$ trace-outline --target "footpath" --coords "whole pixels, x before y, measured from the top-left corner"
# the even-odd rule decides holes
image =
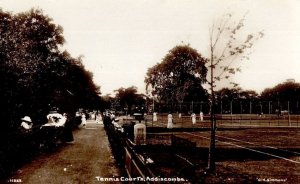
[[[43,153],[34,158],[29,162],[17,170],[7,181],[9,183],[21,182],[27,184],[38,184],[42,183],[51,184],[81,184],[88,183],[86,184],[103,183],[103,179],[104,179],[121,177],[121,173],[117,166],[117,164],[112,154],[106,133],[102,124],[96,124],[96,122],[92,120],[88,120],[86,128],[81,128],[77,130],[73,131],[74,139],[75,140],[74,144],[63,144],[56,150],[51,153]],[[117,183],[115,182],[104,182],[107,183]]]

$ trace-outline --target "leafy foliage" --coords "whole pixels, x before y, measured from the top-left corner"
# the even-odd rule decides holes
[[[227,101],[250,101],[257,100],[259,99],[259,95],[255,91],[251,90],[243,90],[240,88],[223,88],[215,92],[216,93],[216,97],[217,101],[222,101],[220,100]]]
[[[144,98],[145,96],[137,93],[137,88],[134,86],[133,86],[126,88],[122,88],[122,87],[117,90],[115,90],[116,94],[115,100],[117,100],[121,109],[126,109],[129,114],[131,113],[134,107],[141,107],[145,106],[146,101]]]
[[[148,69],[147,76],[145,82],[147,85],[147,89],[152,89],[152,95],[157,97],[161,100],[167,102],[180,102],[187,101],[192,99],[197,100],[206,100],[207,96],[207,93],[205,89],[203,89],[202,85],[206,80],[206,76],[207,70],[205,66],[207,60],[199,54],[196,50],[192,48],[188,45],[183,45],[181,46],[177,46],[170,50],[168,54],[163,58],[162,62],[157,64],[151,68]]]
[[[266,88],[261,94],[261,98],[262,100],[271,101],[278,101],[276,100],[285,101],[300,101],[300,83],[292,82],[285,82],[277,85],[272,88]]]
[[[249,60],[249,55],[251,54],[251,50],[255,42],[264,36],[263,30],[257,33],[252,33],[246,34],[246,37],[241,34],[243,31],[242,30],[245,25],[245,16],[237,22],[232,21],[232,14],[226,14],[218,21],[220,22],[215,22],[210,29],[210,47],[211,55],[209,68],[213,69],[213,78],[208,81],[214,87],[216,82],[225,79],[229,79],[230,75],[233,75],[237,72],[241,72],[241,68],[235,63],[236,61]],[[237,84],[231,83],[236,87],[237,87]]]
[[[0,80],[2,84],[0,91],[0,101],[5,110],[1,112],[1,116],[6,119],[5,123],[9,126],[13,126],[13,122],[17,122],[20,117],[26,115],[30,115],[34,121],[42,123],[44,114],[50,109],[49,105],[59,107],[65,111],[72,111],[81,106],[87,106],[88,102],[96,102],[99,98],[100,88],[95,85],[92,80],[92,73],[85,70],[80,58],[74,59],[66,52],[61,52],[61,47],[64,42],[63,31],[62,27],[53,23],[52,19],[44,15],[42,11],[33,9],[27,12],[14,15],[7,12],[0,11]]]

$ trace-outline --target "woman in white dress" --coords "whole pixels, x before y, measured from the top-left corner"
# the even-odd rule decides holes
[[[167,127],[168,129],[172,129],[173,127],[173,120],[172,115],[170,112],[168,115],[168,120]]]
[[[81,123],[84,128],[86,127],[86,123],[87,123],[85,114],[83,113],[82,112],[81,119]]]
[[[203,121],[203,112],[201,110],[200,115],[200,121]]]
[[[153,122],[157,122],[157,113],[155,111],[153,114]]]
[[[192,124],[195,125],[196,123],[196,114],[194,113],[193,112],[191,116],[192,120]]]

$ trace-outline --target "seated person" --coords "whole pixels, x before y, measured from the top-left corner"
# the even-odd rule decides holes
[[[48,122],[42,126],[56,126],[54,127],[64,126],[64,125],[66,121],[66,117],[63,116],[55,111],[50,111],[50,112],[47,116]]]
[[[62,117],[58,119],[57,126],[64,126],[67,120],[67,114],[65,113],[63,113]]]
[[[33,124],[32,125],[32,121],[30,117],[29,116],[25,116],[25,117],[21,119],[21,127],[22,127],[26,130],[30,130],[31,129]]]
[[[46,116],[48,120],[48,122],[40,127],[41,131],[42,138],[40,146],[47,149],[52,149],[56,147],[59,143],[61,141],[61,137],[63,133],[66,120],[66,116],[64,116],[56,111],[50,111],[48,115]]]

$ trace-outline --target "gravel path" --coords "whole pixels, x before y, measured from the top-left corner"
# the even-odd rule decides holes
[[[99,178],[108,178],[121,177],[121,174],[116,164],[111,152],[107,136],[103,127],[103,125],[97,124],[93,121],[87,121],[87,128],[81,128],[73,132],[75,141],[75,143],[62,145],[59,149],[51,153],[45,153],[41,154],[35,158],[29,163],[20,168],[8,181],[20,181],[23,183],[36,184],[44,183],[48,184],[57,183],[67,184],[86,183],[90,184],[97,183],[102,183]],[[116,183],[115,181],[110,183]]]

